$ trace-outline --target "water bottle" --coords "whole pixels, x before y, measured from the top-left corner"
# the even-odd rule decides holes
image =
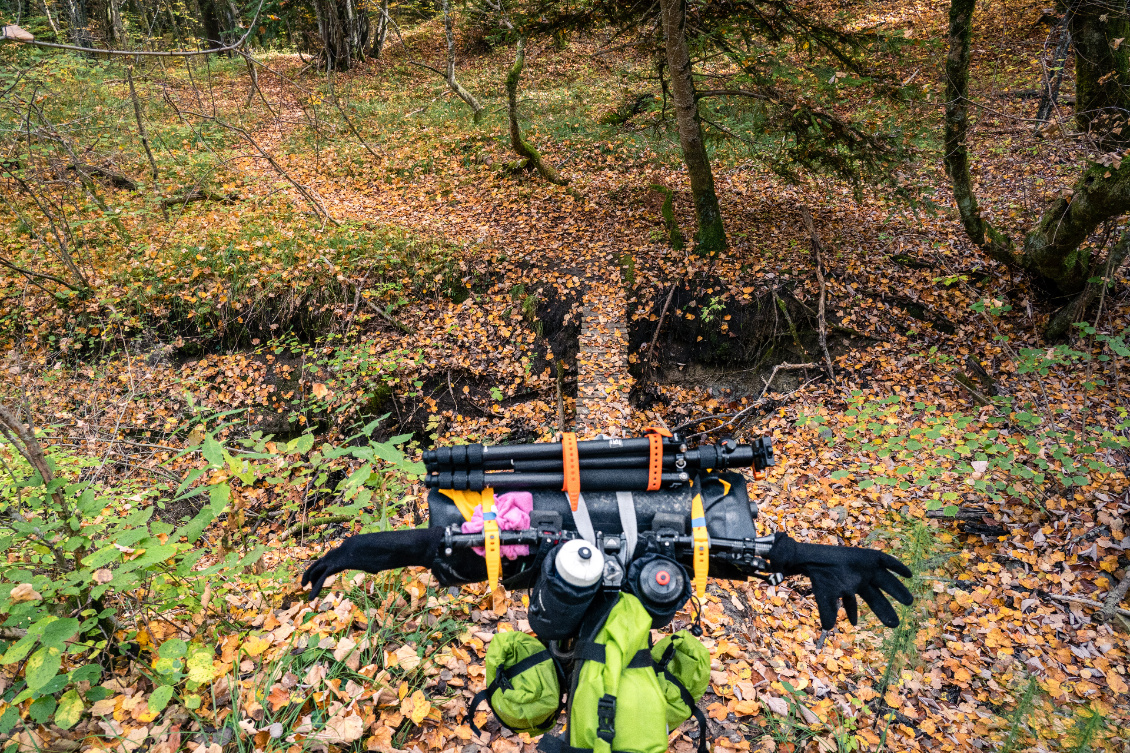
[[[531,591],[528,618],[532,630],[542,641],[563,640],[575,634],[601,584],[604,567],[604,556],[595,546],[581,539],[574,539],[560,545],[545,558],[539,579]]]

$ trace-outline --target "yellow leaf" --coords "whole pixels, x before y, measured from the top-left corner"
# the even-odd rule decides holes
[[[402,713],[413,721],[414,724],[419,725],[428,715],[432,709],[431,705],[421,690],[417,690],[407,699],[402,704]]]
[[[262,654],[270,645],[270,641],[260,637],[251,637],[243,643],[243,652],[252,657],[256,657]]]

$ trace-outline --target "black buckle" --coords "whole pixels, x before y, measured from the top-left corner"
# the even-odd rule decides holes
[[[513,690],[513,686],[507,672],[501,667],[499,667],[496,673],[495,683],[499,684],[497,685],[504,690]]]
[[[616,697],[610,694],[606,694],[598,701],[597,708],[598,725],[597,732],[598,738],[610,744],[611,744],[615,736],[615,725]]]

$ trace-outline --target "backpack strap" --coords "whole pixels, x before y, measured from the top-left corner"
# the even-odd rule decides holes
[[[699,727],[698,753],[707,753],[707,724],[705,716],[687,689],[675,675],[669,671],[667,667],[673,656],[675,648],[674,640],[668,646],[660,660],[654,665],[656,673],[660,673],[679,690],[682,700],[689,709],[698,723]]]
[[[497,690],[513,690],[512,678],[526,671],[547,661],[553,661],[556,673],[561,676],[561,669],[547,650],[543,650],[531,655],[509,667],[498,667],[496,671],[496,677],[486,688],[475,695],[466,712],[465,722],[469,724],[476,737],[480,736],[482,732],[474,722],[474,714],[479,705],[485,700],[497,718],[491,698]],[[555,716],[560,713],[561,705],[559,698],[559,705]]]

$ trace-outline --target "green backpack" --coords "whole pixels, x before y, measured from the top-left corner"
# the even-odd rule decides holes
[[[649,647],[652,618],[635,596],[622,592],[591,640],[576,642],[568,709],[567,739],[546,735],[537,748],[544,753],[666,753],[669,732],[693,715],[699,723],[699,753],[706,753],[706,720],[695,704],[709,686],[710,652],[688,632],[681,631]],[[560,670],[539,640],[523,633],[502,633],[493,638],[486,657],[488,687],[473,699],[468,719],[482,700],[487,700],[502,723],[513,730],[539,734],[551,729],[560,709]]]

